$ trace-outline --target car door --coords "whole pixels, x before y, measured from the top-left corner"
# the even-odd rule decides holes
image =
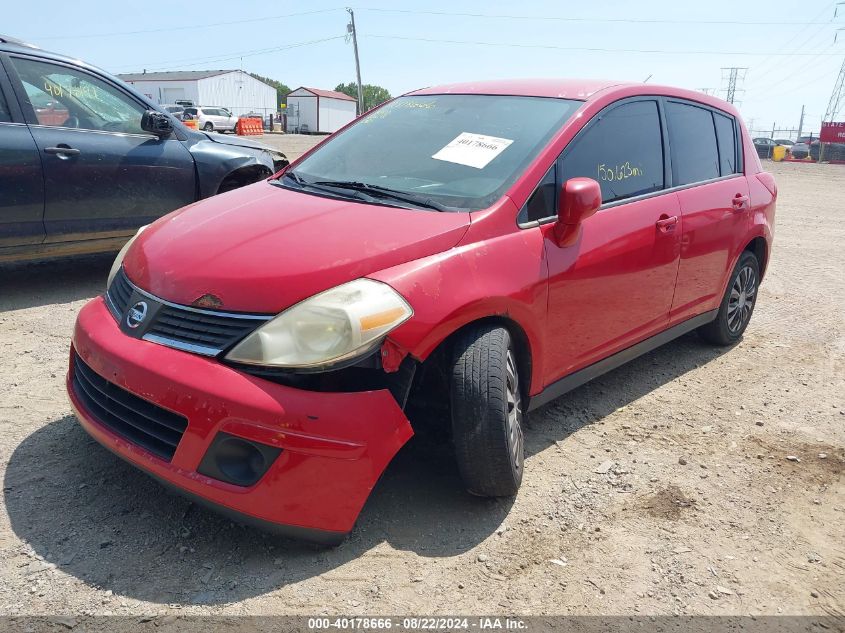
[[[4,247],[18,246],[43,242],[45,234],[43,221],[44,207],[44,187],[41,160],[33,137],[25,123],[2,65],[0,63],[0,193],[0,257]]]
[[[699,104],[678,100],[667,100],[665,105],[671,153],[672,184],[677,189],[682,218],[680,266],[671,316],[673,323],[719,307],[733,255],[741,250],[750,224],[749,188],[742,169],[738,124],[732,116]]]
[[[47,242],[75,241],[80,239],[114,237],[131,234],[137,227],[196,199],[195,169],[191,155],[176,137],[160,139],[143,131],[139,124],[147,106],[112,82],[87,70],[52,60],[15,54],[8,57],[11,69],[10,75],[19,101],[40,154],[44,172],[45,200],[44,223]],[[37,104],[46,100],[56,103],[49,118],[39,118],[40,109]],[[56,112],[63,112],[64,122],[56,121]]]
[[[547,384],[653,335],[667,326],[679,261],[680,210],[676,193],[665,192],[667,173],[664,151],[665,130],[661,120],[659,99],[640,98],[614,103],[592,119],[567,147],[557,162],[555,193],[562,183],[573,177],[589,177],[600,182],[603,200],[601,209],[582,224],[580,235],[572,245],[559,246],[554,237],[553,223],[543,225],[549,273],[549,295],[547,329],[549,356]]]

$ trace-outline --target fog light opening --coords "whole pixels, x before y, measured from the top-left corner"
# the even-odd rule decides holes
[[[281,449],[243,439],[226,433],[218,433],[205,455],[198,469],[198,473],[229,483],[241,486],[249,486],[257,482],[269,468],[280,453]]]

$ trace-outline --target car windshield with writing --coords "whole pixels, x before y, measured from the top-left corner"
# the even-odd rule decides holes
[[[502,196],[554,134],[580,105],[580,101],[538,97],[451,94],[401,97],[373,112],[326,143],[297,165],[293,174],[280,180],[279,184],[307,192],[326,193],[377,202],[445,211],[465,211],[486,208]]]

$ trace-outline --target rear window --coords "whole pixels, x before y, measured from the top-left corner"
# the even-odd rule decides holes
[[[691,105],[669,101],[666,106],[668,129],[671,148],[673,183],[676,186],[694,183],[720,177],[720,163],[713,117],[710,110]]]

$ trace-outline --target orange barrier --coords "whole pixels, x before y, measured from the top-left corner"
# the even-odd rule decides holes
[[[183,123],[186,127],[196,130],[198,130],[198,120],[196,119],[187,119],[189,120],[184,120]]]
[[[240,118],[236,125],[236,133],[239,135],[263,135],[263,120],[256,118]]]

